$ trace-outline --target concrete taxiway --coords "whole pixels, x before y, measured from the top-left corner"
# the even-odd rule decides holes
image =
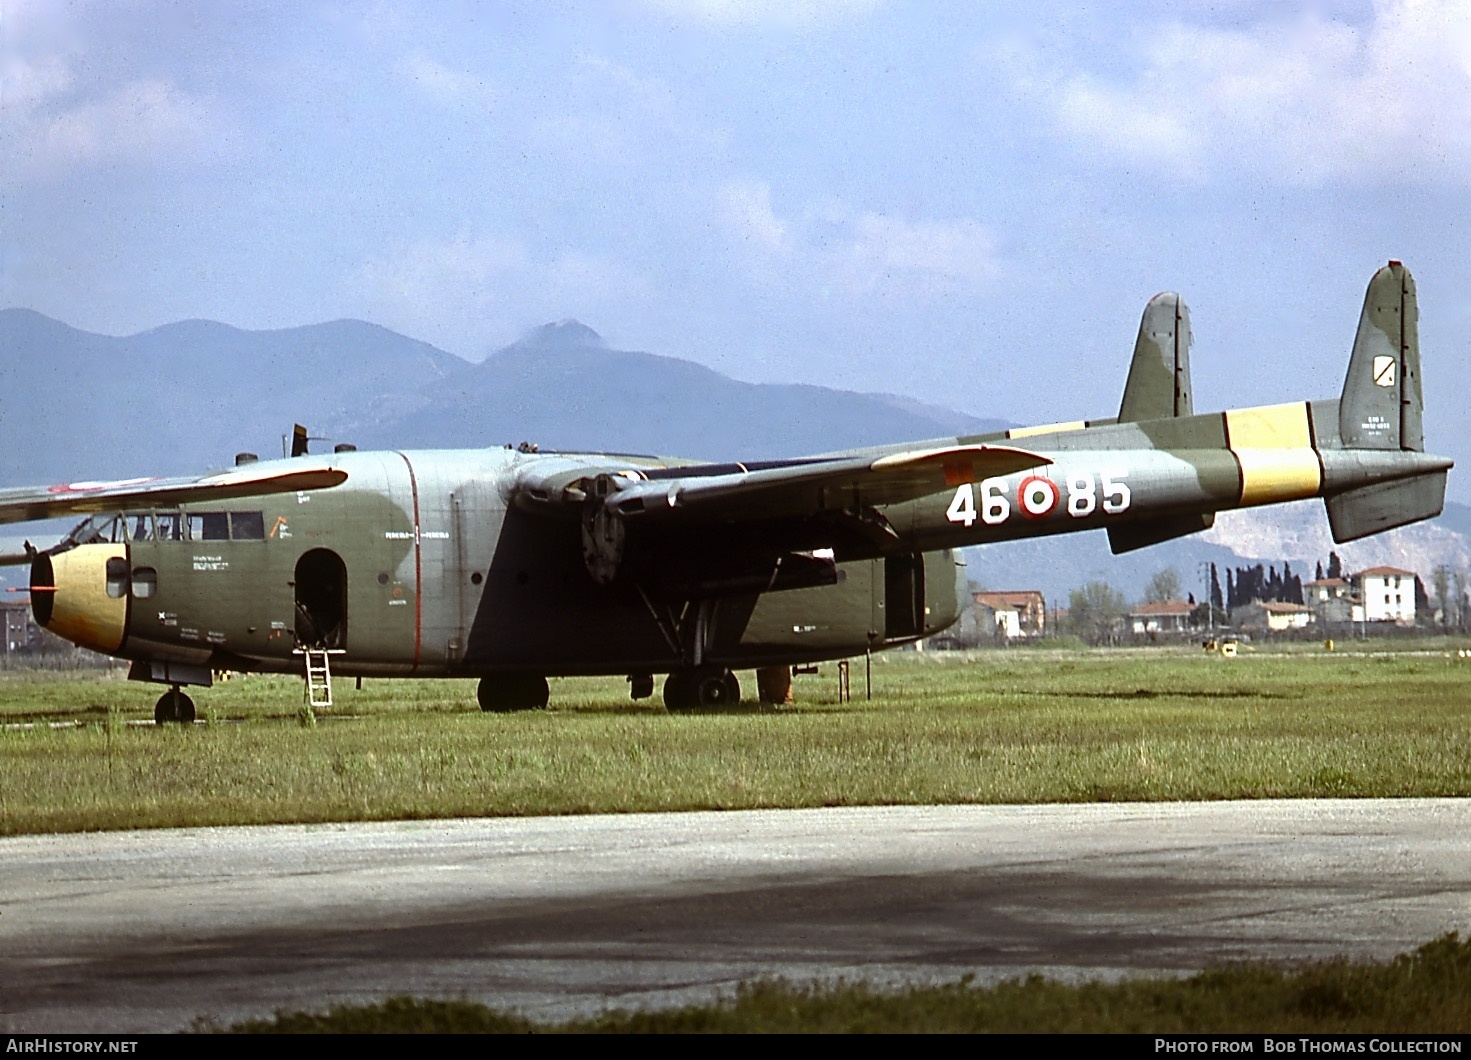
[[[1073,979],[1190,970],[1241,959],[1386,958],[1453,930],[1471,932],[1471,800],[1304,800],[1190,804],[861,808],[173,830],[0,839],[0,1031],[153,1031],[182,1029],[201,1016],[227,1022],[276,1010],[378,1000],[396,994],[471,998],[545,1017],[707,998],[750,977],[863,978],[883,983],[975,976],[984,981],[1036,972]]]

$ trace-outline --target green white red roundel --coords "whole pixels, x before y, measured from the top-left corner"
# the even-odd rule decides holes
[[[1022,480],[1017,489],[1018,504],[1024,515],[1030,518],[1043,518],[1052,512],[1058,504],[1060,497],[1058,487],[1048,479],[1040,476],[1032,475]]]

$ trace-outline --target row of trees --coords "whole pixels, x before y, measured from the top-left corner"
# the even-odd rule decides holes
[[[1435,568],[1431,576],[1431,586],[1437,606],[1440,627],[1445,631],[1466,632],[1471,625],[1471,592],[1468,588],[1468,574],[1463,570],[1453,571],[1443,563]]]
[[[1195,626],[1224,625],[1228,610],[1256,602],[1305,603],[1301,580],[1285,561],[1281,570],[1260,564],[1227,570],[1224,593],[1215,563],[1209,564],[1209,604],[1196,602],[1194,595],[1185,591],[1179,574],[1171,567],[1157,572],[1145,587],[1144,602],[1149,603],[1183,600],[1196,606],[1190,622]],[[1106,582],[1094,581],[1070,593],[1066,631],[1095,644],[1117,643],[1128,637],[1127,618],[1131,607],[1125,596]],[[1466,572],[1441,565],[1434,569],[1428,589],[1417,575],[1416,580],[1418,625],[1435,628],[1443,632],[1471,632],[1471,579]],[[1343,578],[1342,562],[1336,552],[1330,552],[1327,567],[1317,564],[1317,580]]]

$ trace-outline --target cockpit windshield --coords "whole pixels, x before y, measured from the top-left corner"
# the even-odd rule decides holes
[[[119,514],[106,513],[91,516],[78,524],[64,536],[58,547],[71,547],[76,545],[100,543],[119,543],[126,540],[126,530],[123,524],[125,518]]]

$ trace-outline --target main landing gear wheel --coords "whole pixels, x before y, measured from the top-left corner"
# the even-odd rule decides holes
[[[171,723],[192,724],[196,717],[195,706],[191,698],[177,688],[173,688],[160,697],[156,704],[154,713],[155,723],[161,725]]]
[[[664,689],[664,697],[666,708],[673,711],[734,706],[740,702],[740,686],[734,674],[728,669],[675,670],[667,678]]]
[[[547,708],[549,700],[549,686],[545,677],[530,675],[503,675],[481,678],[477,688],[477,701],[483,711],[500,713]]]

